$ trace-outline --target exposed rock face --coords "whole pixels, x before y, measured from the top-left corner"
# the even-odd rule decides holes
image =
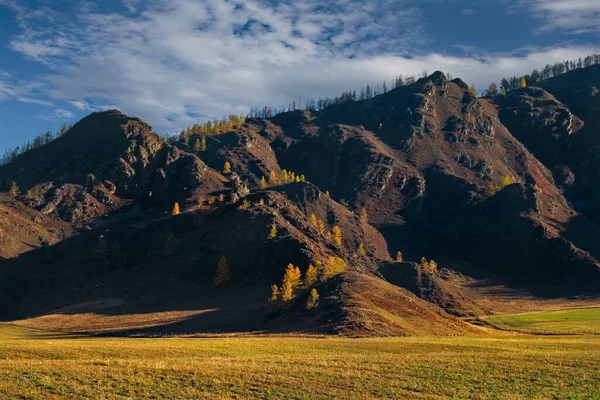
[[[22,199],[24,203],[52,217],[75,223],[83,223],[120,208],[134,201],[158,203],[174,199],[188,197],[193,189],[202,183],[207,166],[196,157],[166,144],[154,133],[148,125],[137,119],[128,117],[115,110],[95,113],[83,119],[64,135],[47,145],[29,152],[19,157],[10,164],[0,169],[0,174],[7,179],[16,181],[23,194]]]

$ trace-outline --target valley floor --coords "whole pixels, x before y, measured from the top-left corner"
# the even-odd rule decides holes
[[[48,332],[9,325],[0,325],[0,398],[48,399],[53,398],[300,398],[330,398],[493,399],[600,398],[600,336],[549,337],[514,335],[491,337],[440,337],[361,339],[330,337],[293,337],[289,336],[143,339],[133,338],[97,338]]]

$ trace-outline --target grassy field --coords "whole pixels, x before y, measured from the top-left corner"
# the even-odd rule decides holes
[[[336,398],[495,399],[600,398],[600,337],[534,337],[508,336],[496,338],[481,337],[364,339],[287,337],[124,339],[114,338],[94,338],[47,333],[20,327],[0,324],[0,398],[46,399],[162,398]]]
[[[542,332],[561,332],[568,333],[593,332],[600,333],[600,308],[589,308],[585,309],[575,309],[558,311],[499,316],[489,317],[487,320],[499,326],[513,329]]]

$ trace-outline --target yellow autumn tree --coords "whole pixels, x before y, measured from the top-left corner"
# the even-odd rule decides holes
[[[173,207],[172,211],[172,215],[175,216],[180,214],[180,208],[178,203],[176,202]]]
[[[282,184],[287,184],[289,179],[288,173],[287,170],[283,169],[280,175],[280,180]]]
[[[302,182],[301,181],[301,180],[300,176],[296,176],[295,182],[298,183]]]
[[[361,222],[365,224],[368,223],[368,216],[366,211],[365,208],[361,208],[361,210],[359,216]]]
[[[317,227],[317,219],[315,215],[313,214],[311,214],[309,218],[309,221],[312,226]]]
[[[222,286],[228,283],[230,278],[229,267],[228,268],[227,258],[223,256],[219,261],[216,268],[215,275],[213,282],[213,285],[216,287]]]
[[[317,223],[318,230],[321,235],[324,235],[325,233],[325,225],[323,221],[319,219]]]
[[[304,285],[305,287],[309,287],[311,286],[317,281],[318,277],[318,273],[317,269],[314,265],[310,264],[304,275]]]
[[[228,161],[226,162],[225,162],[224,166],[223,173],[227,174],[231,173],[231,165]]]
[[[403,255],[401,251],[398,251],[396,255],[396,262],[398,263],[402,263],[403,261]]]
[[[19,193],[19,188],[15,181],[11,181],[10,186],[9,193],[14,197],[18,195]]]
[[[277,236],[277,226],[274,222],[272,225],[271,223],[271,229],[269,234],[268,239],[271,240],[275,239]]]
[[[507,186],[508,186],[517,182],[517,179],[513,176],[507,175],[503,175],[500,179],[498,183],[498,190],[501,190]]]
[[[506,96],[507,94],[506,87],[502,86],[501,91],[502,96]]]
[[[265,189],[267,187],[267,183],[264,176],[263,176],[260,181],[260,184],[259,185],[261,189]]]
[[[422,267],[428,272],[431,274],[435,274],[438,272],[437,267],[437,263],[433,260],[429,261],[424,257],[422,257],[421,262]]]
[[[303,173],[300,177],[300,181],[302,182],[306,182],[305,174],[304,176]]]
[[[366,252],[363,244],[361,243],[360,243],[357,249],[356,254],[360,257],[364,257],[366,254]]]
[[[279,298],[279,289],[277,285],[272,285],[271,288],[271,295],[269,299],[269,301],[274,303],[275,301],[276,303]]]
[[[326,262],[323,268],[323,279],[328,279],[332,277],[336,276],[344,272],[347,266],[346,262],[342,258],[331,256]]]
[[[471,86],[469,89],[469,93],[474,97],[478,96],[477,95],[477,93],[475,87]]]
[[[316,308],[319,304],[319,296],[317,290],[314,288],[310,290],[309,296],[306,305],[306,309],[309,310]]]
[[[342,242],[342,234],[341,230],[338,226],[334,226],[332,230],[332,239],[335,245],[341,246]]]
[[[301,284],[301,273],[299,268],[290,263],[287,267],[282,281],[281,289],[280,289],[282,301],[286,302],[291,300],[295,295]]]
[[[330,192],[328,191],[326,191],[325,195],[328,197],[330,197]]]
[[[269,184],[272,186],[277,185],[278,182],[277,178],[277,174],[276,176],[275,172],[271,171],[269,175]]]
[[[433,118],[437,118],[437,111],[434,107],[432,114]]]
[[[520,88],[526,88],[527,86],[527,82],[525,78],[526,77],[521,77],[520,82]]]

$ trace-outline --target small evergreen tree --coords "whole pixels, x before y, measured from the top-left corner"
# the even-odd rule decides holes
[[[403,255],[401,251],[398,251],[396,257],[396,262],[398,263],[402,263],[403,261]]]
[[[342,242],[342,235],[341,230],[338,226],[334,226],[332,230],[332,235],[333,241],[336,245],[341,246]]]
[[[309,297],[306,304],[306,309],[309,310],[314,309],[314,308],[318,307],[319,301],[319,296],[317,291],[314,287],[310,292]]]
[[[360,221],[365,224],[368,223],[368,216],[366,211],[365,208],[362,208],[359,215]]]
[[[360,243],[357,249],[357,250],[356,254],[360,257],[364,257],[366,254],[366,252],[363,244],[361,243]]]
[[[520,82],[520,88],[526,88],[527,86],[527,82],[525,78],[526,77],[521,77]]]
[[[305,287],[309,287],[311,286],[317,281],[318,277],[318,271],[316,267],[311,264],[310,264],[306,271],[304,275],[304,285]]]
[[[172,211],[172,215],[175,216],[180,214],[180,208],[178,203],[176,202],[173,207]]]
[[[230,279],[230,274],[227,259],[224,255],[219,261],[216,268],[213,284],[216,288],[224,285],[228,283]]]
[[[274,222],[271,226],[271,229],[269,234],[268,239],[271,240],[275,239],[277,236],[277,226]]]

